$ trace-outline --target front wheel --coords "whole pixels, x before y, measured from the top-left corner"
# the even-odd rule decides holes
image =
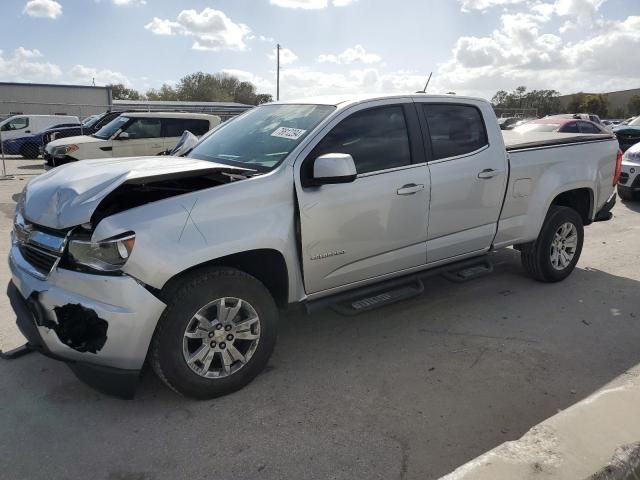
[[[549,211],[539,235],[536,241],[520,247],[522,264],[524,268],[534,279],[544,282],[557,282],[565,279],[574,269],[579,259],[583,247],[584,235],[583,225],[581,216],[571,208],[559,206],[552,206]]]
[[[263,370],[274,348],[277,334],[278,309],[268,290],[255,278],[241,271],[229,268],[215,268],[210,270],[197,272],[188,276],[167,294],[168,304],[159,322],[151,345],[150,362],[156,373],[169,387],[184,395],[199,399],[208,399],[232,393],[248,384]]]
[[[40,153],[39,152],[39,148],[37,145],[33,144],[26,144],[24,145],[23,145],[20,151],[22,157],[26,159],[37,159]]]

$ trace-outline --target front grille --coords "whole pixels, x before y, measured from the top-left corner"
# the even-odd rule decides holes
[[[46,229],[40,229],[24,219],[22,213],[17,212],[14,222],[14,240],[24,259],[32,268],[31,274],[41,279],[46,279],[59,262],[66,246],[66,234],[59,232]]]
[[[46,251],[30,244],[26,243],[19,246],[21,252],[26,261],[46,278],[51,272],[56,265],[60,258],[60,256],[51,252]]]
[[[634,188],[640,188],[640,174],[638,174],[633,182],[631,186]]]

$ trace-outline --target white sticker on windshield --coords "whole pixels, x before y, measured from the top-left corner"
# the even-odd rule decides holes
[[[288,127],[280,127],[274,131],[271,136],[290,139],[295,140],[299,139],[306,131],[306,130]]]

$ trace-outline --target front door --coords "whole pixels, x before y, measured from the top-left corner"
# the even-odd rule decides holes
[[[429,165],[431,177],[431,199],[427,247],[427,258],[429,263],[464,255],[479,253],[489,248],[495,235],[507,181],[507,158],[497,125],[491,130],[487,130],[483,118],[492,118],[494,114],[490,107],[481,102],[466,104],[454,100],[440,103],[417,102],[418,110],[422,115],[425,143],[431,147],[431,159]]]
[[[128,134],[128,138],[124,139],[119,136],[114,139],[113,144],[113,157],[122,157],[145,156],[156,155],[164,151],[164,143],[161,134],[161,120],[158,118],[144,118],[136,117],[122,130]]]
[[[414,104],[395,104],[371,108],[360,108],[337,119],[330,130],[306,158],[297,172],[296,188],[299,203],[304,279],[307,293],[314,293],[390,274],[426,264],[426,243],[429,196],[429,173],[423,157],[422,143],[408,134],[419,131]],[[344,153],[353,156],[358,175],[353,183],[302,188],[300,179],[312,171],[313,159],[327,153]]]

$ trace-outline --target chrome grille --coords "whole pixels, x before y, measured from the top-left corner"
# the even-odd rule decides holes
[[[46,279],[60,261],[66,244],[66,235],[59,235],[37,230],[35,226],[26,222],[22,215],[18,213],[15,219],[14,228],[15,240],[20,251],[23,257],[33,268],[33,274],[39,278]]]

